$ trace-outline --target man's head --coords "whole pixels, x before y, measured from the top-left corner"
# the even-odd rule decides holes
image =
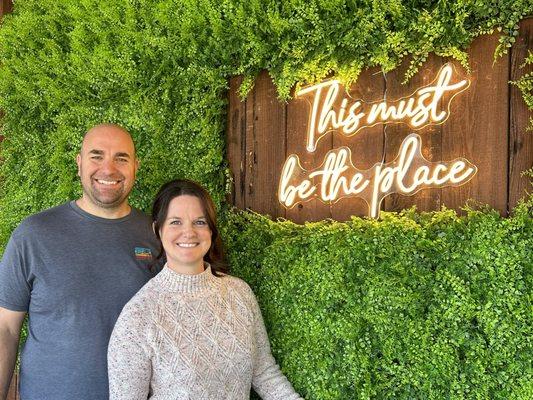
[[[120,126],[112,124],[101,124],[90,129],[85,135],[80,152],[77,157],[78,173],[81,179],[84,194],[77,204],[84,210],[92,214],[108,218],[119,218],[128,214],[130,210],[127,199],[134,183],[138,164],[135,154],[134,144],[129,133]]]

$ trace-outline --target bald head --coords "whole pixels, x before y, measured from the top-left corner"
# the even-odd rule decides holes
[[[135,149],[133,141],[129,132],[125,129],[119,125],[116,124],[106,123],[96,125],[88,130],[84,135],[82,143],[82,152],[84,147],[89,142],[95,137],[105,137],[109,139],[113,138],[116,140],[123,140],[125,145],[128,141],[131,146],[133,152],[132,155],[135,156]]]
[[[89,213],[106,218],[119,218],[128,214],[130,209],[127,199],[134,183],[138,164],[135,154],[134,144],[130,134],[123,128],[114,124],[100,124],[92,128],[85,134],[80,151],[77,157],[78,171],[83,189],[83,196],[78,202],[79,206]]]

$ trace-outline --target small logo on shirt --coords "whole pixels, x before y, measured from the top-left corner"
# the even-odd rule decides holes
[[[139,247],[135,247],[135,256],[137,260],[141,260],[150,261],[152,260],[152,254],[151,249],[147,248]]]

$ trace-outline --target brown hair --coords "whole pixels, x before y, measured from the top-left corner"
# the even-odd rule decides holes
[[[220,276],[220,273],[227,273],[229,268],[225,261],[223,247],[216,222],[216,210],[213,202],[209,194],[204,188],[194,181],[183,179],[177,179],[165,183],[159,190],[154,200],[152,208],[152,220],[155,233],[160,243],[160,251],[156,259],[159,260],[165,255],[161,240],[160,231],[162,225],[166,219],[170,202],[175,198],[183,195],[187,195],[197,197],[200,201],[205,214],[208,225],[211,231],[211,245],[208,251],[204,257],[204,261],[208,262],[211,266],[212,273],[216,276]]]

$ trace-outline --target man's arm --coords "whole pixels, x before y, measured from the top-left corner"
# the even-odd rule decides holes
[[[24,312],[13,311],[0,307],[0,400],[6,400],[15,365],[21,327],[26,313]]]

